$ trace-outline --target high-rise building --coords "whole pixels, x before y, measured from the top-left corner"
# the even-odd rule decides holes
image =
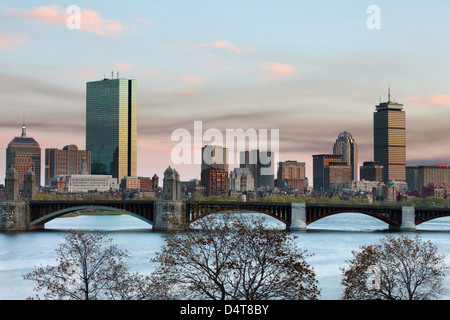
[[[209,145],[202,147],[202,163],[201,170],[203,171],[213,167],[214,168],[224,169],[227,173],[229,168],[228,161],[228,149],[220,146]]]
[[[345,163],[338,163],[334,162],[329,164],[324,167],[324,191],[336,191],[343,188],[347,183],[354,179],[351,179],[352,173],[352,167]]]
[[[201,182],[206,188],[206,196],[223,195],[228,195],[228,172],[223,169],[215,167],[211,167],[201,171]]]
[[[289,160],[290,161],[279,162],[278,170],[277,175],[277,187],[282,188],[296,189],[300,190],[304,190],[306,187],[305,162],[300,162]]]
[[[206,196],[228,194],[228,170],[229,166],[228,161],[228,149],[220,146],[209,145],[202,148],[201,182],[202,185],[205,185],[206,191]]]
[[[250,171],[254,179],[254,188],[267,188],[272,189],[274,186],[274,170],[271,169],[274,164],[274,154],[270,151],[263,151],[256,149],[258,150],[243,151],[240,155],[240,168],[248,168]]]
[[[367,161],[363,162],[363,166],[360,167],[360,178],[361,180],[372,181],[383,181],[383,166],[381,166],[378,162],[372,161]]]
[[[326,182],[329,178],[326,175],[325,168],[331,164],[336,163],[342,163],[342,155],[328,154],[322,154],[318,155],[313,155],[313,187],[315,191],[326,191]]]
[[[137,176],[137,80],[119,78],[117,79],[105,79],[98,81],[88,82],[86,96],[86,149],[91,152],[91,174],[111,175],[120,182],[124,176]]]
[[[427,166],[423,165],[415,166],[406,166],[406,179],[408,186],[409,190],[420,190],[424,187],[426,187],[430,184],[436,184],[441,185],[450,184],[450,167],[444,164],[439,164],[435,166]]]
[[[54,148],[49,148],[45,149],[45,185],[49,187],[50,180],[54,177],[58,175],[62,175],[77,174],[81,172],[83,162],[85,162],[87,169],[87,174],[91,173],[90,166],[91,168],[91,155],[90,151],[84,150],[79,150],[76,145],[67,145],[61,150]]]
[[[337,139],[333,147],[333,154],[342,155],[342,162],[344,162],[351,166],[351,180],[358,180],[358,152],[357,145],[352,135],[349,132],[345,131],[339,134]]]
[[[22,133],[20,137],[15,137],[8,145],[6,152],[6,167],[7,171],[11,166],[17,171],[19,184],[19,188],[23,190],[23,183],[26,172],[31,169],[35,174],[37,188],[41,185],[40,181],[41,177],[41,149],[38,142],[34,139],[26,135],[25,123],[22,128]]]
[[[383,167],[383,179],[385,183],[392,180],[406,181],[406,122],[405,111],[403,111],[403,105],[390,101],[390,94],[387,102],[376,105],[376,112],[374,112],[374,160],[379,162]]]

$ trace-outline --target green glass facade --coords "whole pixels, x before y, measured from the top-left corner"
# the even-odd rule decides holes
[[[87,82],[86,99],[86,149],[91,151],[91,173],[111,175],[119,181],[126,176],[136,176],[137,166],[137,84],[136,80],[123,79],[106,79],[99,81]]]

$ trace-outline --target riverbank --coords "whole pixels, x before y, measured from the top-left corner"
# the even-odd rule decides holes
[[[124,214],[119,212],[101,211],[73,211],[75,212],[70,212],[60,217],[63,218],[67,218],[81,216],[85,216],[83,215],[90,216],[95,216],[114,215],[120,215]]]

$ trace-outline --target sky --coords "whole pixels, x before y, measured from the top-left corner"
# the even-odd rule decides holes
[[[6,147],[13,138],[20,135],[24,113],[27,133],[40,143],[43,164],[45,148],[61,148],[71,143],[85,150],[86,82],[100,80],[111,75],[138,80],[138,176],[161,176],[169,165],[176,168],[183,181],[200,177],[200,164],[175,164],[171,155],[178,142],[170,138],[175,130],[184,129],[194,135],[194,121],[201,121],[203,131],[218,130],[225,135],[226,130],[279,130],[279,161],[295,160],[306,163],[306,175],[312,183],[312,155],[330,153],[340,132],[349,131],[357,143],[359,164],[373,159],[373,114],[376,105],[387,100],[388,85],[391,89],[391,100],[404,104],[407,122],[407,165],[450,163],[450,86],[449,1],[379,1],[375,0],[309,1],[293,0],[191,1],[69,1],[48,2],[24,0],[0,2],[0,181],[4,181]],[[211,142],[202,140],[203,146]]]

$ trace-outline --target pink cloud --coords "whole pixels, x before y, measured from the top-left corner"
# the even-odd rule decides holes
[[[67,13],[65,8],[62,8],[56,5],[44,6],[36,7],[30,10],[9,9],[9,15],[16,16],[31,21],[37,21],[59,27],[67,28],[67,21],[73,13]],[[80,30],[86,32],[108,37],[117,35],[123,28],[122,23],[116,20],[103,19],[99,13],[95,11],[86,9],[80,11]]]
[[[404,101],[413,102],[418,102],[423,107],[431,107],[441,105],[450,105],[450,95],[448,94],[440,94],[430,97],[425,97],[421,95],[413,96],[407,96],[403,98]]]
[[[295,67],[288,64],[281,64],[273,62],[269,63],[265,63],[263,67],[261,72],[260,73],[261,79],[266,80],[270,80],[279,79],[287,75],[292,74],[296,72],[296,68]]]
[[[0,49],[8,49],[19,46],[23,45],[28,39],[28,35],[22,34],[16,34],[7,32],[2,30],[0,34]]]
[[[446,94],[439,94],[429,99],[429,104],[432,105],[446,105],[450,104],[450,95]]]
[[[408,97],[404,97],[403,100],[406,101],[419,101],[423,99],[423,97],[421,96],[406,96]]]
[[[148,71],[144,71],[143,75],[146,76],[158,76],[159,74],[159,73],[153,70],[146,70]]]
[[[190,95],[195,94],[197,93],[193,90],[187,89],[183,89],[185,90],[178,90],[177,93],[181,95]]]
[[[174,91],[172,88],[155,88],[157,89],[153,89],[149,90],[152,92],[159,93],[170,93]]]
[[[125,71],[131,68],[132,66],[128,64],[119,62],[115,62],[114,64],[117,69],[121,71]]]
[[[97,69],[93,66],[88,66],[79,71],[73,73],[72,76],[83,79],[92,79],[97,77],[98,73]]]
[[[211,46],[213,47],[220,48],[236,53],[242,53],[251,49],[250,47],[240,48],[235,45],[230,43],[226,41],[221,41],[217,42],[214,42],[201,44],[198,46],[205,47]]]
[[[136,20],[143,24],[150,26],[154,24],[151,20],[150,22],[150,19],[140,18],[136,18]]]
[[[204,83],[205,80],[201,78],[195,76],[185,75],[183,76],[181,76],[181,80],[187,84],[193,86],[197,86],[203,83]]]

